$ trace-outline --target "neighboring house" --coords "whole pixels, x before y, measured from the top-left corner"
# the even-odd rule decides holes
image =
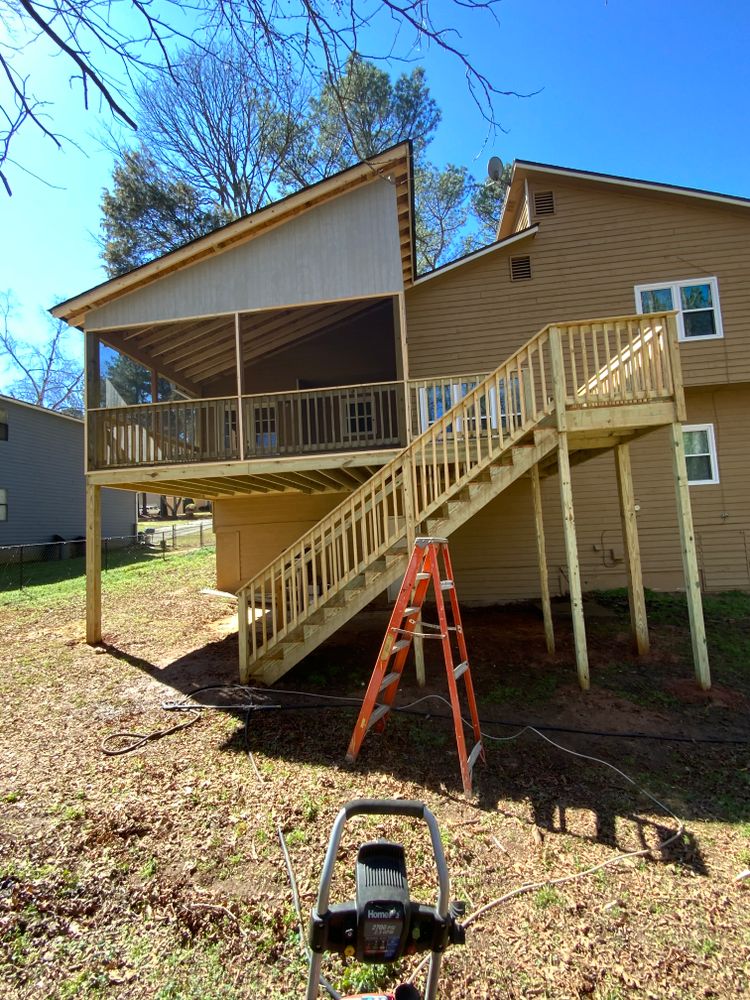
[[[80,419],[0,395],[0,546],[43,543],[57,538],[76,539],[85,536],[86,522],[84,463],[84,422]],[[133,535],[135,516],[135,502],[133,493],[120,490],[104,490],[102,504],[102,531],[109,536]]]
[[[750,283],[750,203],[744,199],[524,162],[516,163],[496,243],[419,278],[415,273],[411,150],[404,144],[59,305],[52,313],[85,330],[87,348],[89,532],[98,534],[97,496],[100,486],[201,495],[214,501],[218,586],[240,592],[240,674],[272,682],[403,574],[408,544],[416,534],[449,534],[461,598],[478,604],[541,596],[549,647],[553,644],[549,594],[570,593],[579,678],[587,686],[588,671],[581,591],[628,584],[635,642],[642,652],[648,645],[643,586],[687,590],[698,680],[710,684],[699,590],[750,586],[746,455],[750,407]],[[115,349],[151,370],[152,404],[102,408],[105,353]],[[101,638],[97,567],[90,568],[89,641]],[[165,378],[181,398],[159,401]]]

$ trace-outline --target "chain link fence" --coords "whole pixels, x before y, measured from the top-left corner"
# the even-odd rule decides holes
[[[85,574],[86,538],[64,539],[58,537],[46,542],[24,545],[0,546],[0,593],[71,579]],[[102,572],[125,565],[157,559],[166,560],[169,556],[215,545],[215,537],[211,519],[150,526],[131,535],[112,536],[101,539]]]

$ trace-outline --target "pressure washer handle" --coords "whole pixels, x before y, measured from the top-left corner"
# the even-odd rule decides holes
[[[427,824],[430,834],[438,879],[438,898],[435,910],[443,920],[448,916],[450,904],[449,876],[439,829],[435,816],[423,803],[416,801],[389,799],[356,799],[344,805],[339,812],[333,826],[323,867],[316,906],[318,914],[323,915],[327,912],[329,904],[329,893],[333,870],[344,826],[349,819],[357,815],[403,815],[423,820]]]
[[[423,803],[418,801],[373,799],[357,799],[349,802],[342,808],[347,820],[357,815],[403,815],[419,819],[426,819],[425,814],[429,811]]]

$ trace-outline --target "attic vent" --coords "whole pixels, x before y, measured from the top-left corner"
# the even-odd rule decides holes
[[[552,191],[534,192],[534,210],[536,216],[550,215],[555,213],[554,195]]]
[[[519,280],[530,279],[532,276],[530,256],[510,257],[510,272],[511,280]]]

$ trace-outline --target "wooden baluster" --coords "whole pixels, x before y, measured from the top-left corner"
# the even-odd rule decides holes
[[[603,376],[600,363],[598,342],[599,344],[599,335],[597,326],[593,323],[591,327],[592,335],[592,346],[594,370],[596,401],[601,402]]]
[[[627,334],[630,353],[630,357],[632,378],[632,397],[635,398],[641,394],[642,375],[639,379],[639,365],[633,338],[632,324],[628,321],[625,325]]]
[[[621,331],[621,325],[619,321],[615,321],[614,325],[617,350],[618,365],[620,388],[620,399],[624,401],[627,397],[627,369],[623,354]]]
[[[571,390],[574,394],[577,392],[578,382],[578,378],[576,358],[573,330],[573,326],[568,326],[568,333],[569,349],[572,381],[571,384]]]

